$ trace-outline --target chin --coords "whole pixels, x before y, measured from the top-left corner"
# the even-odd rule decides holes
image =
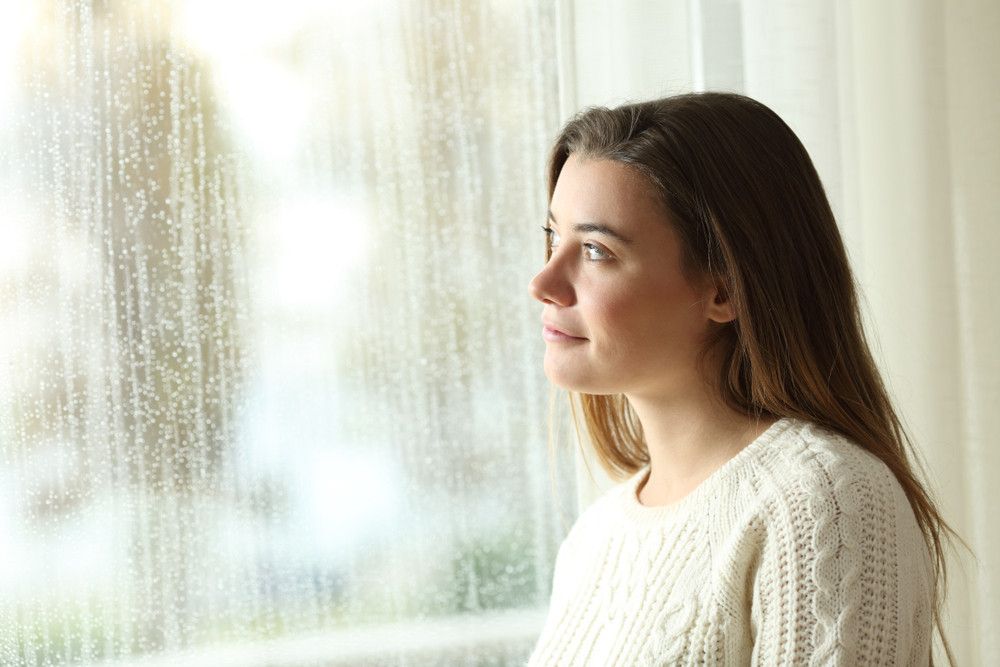
[[[549,381],[553,384],[568,391],[597,395],[608,395],[621,393],[620,389],[605,380],[585,372],[581,369],[570,364],[562,367],[553,365],[547,361],[544,365],[544,372]]]

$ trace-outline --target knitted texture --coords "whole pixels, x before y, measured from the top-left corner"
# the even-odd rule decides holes
[[[930,660],[933,571],[931,557],[903,489],[884,462],[844,437],[813,423],[783,417],[677,503],[651,508],[638,503],[637,490],[649,471],[648,465],[598,498],[579,517],[560,546],[556,559],[548,617],[528,663],[529,667],[707,665],[928,665]]]

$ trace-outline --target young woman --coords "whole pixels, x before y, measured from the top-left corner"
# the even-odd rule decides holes
[[[770,108],[739,94],[706,92],[581,112],[561,130],[550,157],[546,264],[530,283],[531,294],[543,304],[544,370],[551,381],[574,395],[601,464],[618,483],[582,512],[561,545],[556,559],[549,615],[528,665],[928,665],[945,582],[942,538],[951,531],[911,467],[906,447],[913,448],[886,392],[865,340],[852,272],[835,220],[812,162],[791,129]]]

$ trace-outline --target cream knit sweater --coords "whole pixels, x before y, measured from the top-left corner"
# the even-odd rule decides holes
[[[906,496],[890,470],[872,454],[843,437],[809,422],[783,417],[677,503],[650,508],[639,503],[636,491],[648,473],[648,465],[598,498],[579,517],[560,546],[556,559],[548,618],[528,663],[530,667],[693,665],[928,665],[930,656],[932,568],[928,552]]]

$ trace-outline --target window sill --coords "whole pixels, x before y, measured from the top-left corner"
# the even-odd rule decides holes
[[[517,650],[529,651],[540,634],[547,612],[547,608],[522,608],[401,623],[359,627],[267,641],[208,647],[171,654],[163,654],[114,663],[98,663],[106,667],[110,664],[134,667],[275,667],[319,663],[332,667],[356,665],[361,661],[395,658],[443,657],[452,652],[476,649],[484,654],[494,651],[506,653]]]

